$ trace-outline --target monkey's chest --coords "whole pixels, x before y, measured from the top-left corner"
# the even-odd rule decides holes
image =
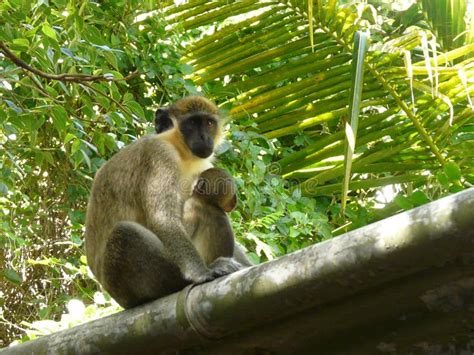
[[[204,171],[208,169],[213,167],[212,163],[206,159],[198,159],[192,160],[182,161],[181,169],[180,188],[183,196],[187,197],[191,196],[194,187],[200,174]]]

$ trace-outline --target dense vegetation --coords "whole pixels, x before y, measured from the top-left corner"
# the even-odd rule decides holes
[[[265,261],[465,188],[474,183],[474,108],[474,27],[467,1],[399,1],[413,6],[398,8],[389,1],[267,1],[193,1],[182,5],[132,0],[105,1],[67,0],[5,0],[0,3],[0,245],[3,251],[0,261],[0,346],[19,338],[25,340],[119,310],[88,271],[83,249],[83,222],[93,174],[114,152],[152,129],[153,111],[189,93],[202,93],[214,99],[230,118],[227,139],[217,153],[217,164],[230,171],[238,182],[240,204],[231,215],[236,235],[255,262]],[[362,95],[356,95],[353,84],[354,33],[370,29],[372,42],[365,57]],[[349,105],[361,108],[359,116],[350,114]],[[346,133],[356,143],[348,146]],[[383,193],[393,192],[388,201]]]

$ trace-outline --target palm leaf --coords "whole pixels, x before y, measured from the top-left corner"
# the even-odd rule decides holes
[[[365,33],[357,32],[355,38],[354,49],[352,61],[352,80],[349,105],[349,122],[347,122],[345,126],[346,140],[344,158],[344,166],[345,170],[343,178],[343,182],[341,206],[342,213],[344,213],[345,209],[348,190],[351,173],[352,161],[355,148],[360,110],[360,105],[362,97],[362,90],[364,70],[363,67],[368,44],[368,35]]]
[[[472,8],[470,13],[470,17],[467,22],[463,14],[469,14],[465,11],[467,10],[468,1],[464,0],[422,0],[421,2],[422,8],[433,27],[434,31],[437,35],[445,48],[450,49],[472,42],[474,30],[474,24],[472,20],[473,17]]]
[[[335,0],[311,2],[291,1],[195,2],[193,6],[170,8],[168,20],[180,28],[193,30],[206,26],[215,26],[215,31],[188,46],[183,61],[196,69],[189,77],[229,110],[230,116],[234,121],[271,139],[279,139],[282,145],[294,150],[279,161],[283,176],[300,179],[302,191],[308,195],[337,192],[345,173],[344,150],[345,136],[341,125],[351,112],[348,105],[351,89],[351,56],[355,31],[362,29],[366,12],[376,11],[368,5],[338,5]],[[464,150],[472,149],[472,135],[465,130],[474,125],[472,109],[468,108],[473,96],[474,62],[474,45],[470,44],[438,54],[431,33],[414,28],[406,34],[373,43],[365,59],[366,69],[360,104],[361,110],[352,165],[354,180],[347,187],[357,189],[378,186],[375,181],[387,174],[392,175],[394,181],[426,181],[426,169],[435,174],[447,160],[454,160],[468,173],[473,171],[472,162],[460,157],[472,154]],[[295,148],[294,139],[303,134],[308,137],[306,145]],[[401,169],[401,164],[410,164],[408,169]],[[450,28],[460,30],[459,22]],[[410,66],[404,65],[408,54]]]

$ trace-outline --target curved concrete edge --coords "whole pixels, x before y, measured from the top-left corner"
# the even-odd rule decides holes
[[[465,264],[471,271],[474,258],[474,189],[470,189],[389,218],[269,262],[233,274],[206,284],[190,287],[180,292],[144,305],[16,346],[0,350],[3,354],[47,354],[136,353],[142,351],[156,352],[217,346],[222,343],[238,347],[243,339],[248,339],[248,348],[259,348],[258,341],[265,342],[263,334],[258,338],[252,337],[252,332],[259,334],[264,327],[290,341],[284,334],[288,328],[278,328],[278,324],[287,324],[317,310],[319,315],[336,303],[342,304],[352,299],[357,300],[364,294],[370,301],[372,291],[375,298],[386,288],[403,286],[403,279],[422,286],[424,280],[433,280],[429,287],[436,287],[444,272],[455,264],[463,271]],[[304,319],[298,329],[312,323]],[[406,302],[417,293],[404,292],[408,298]],[[353,317],[365,317],[359,313]],[[330,322],[330,313],[325,319]],[[425,272],[425,277],[419,278]]]

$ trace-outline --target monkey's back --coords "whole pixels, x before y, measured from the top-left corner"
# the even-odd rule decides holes
[[[117,153],[99,169],[95,176],[87,210],[85,235],[86,253],[89,265],[96,276],[100,280],[100,274],[102,259],[107,241],[115,225],[120,221],[132,221],[147,227],[146,210],[150,207],[145,205],[147,199],[143,198],[144,194],[153,194],[160,199],[167,182],[179,180],[179,172],[172,168],[177,165],[178,157],[176,151],[167,143],[161,140],[158,135],[150,135],[142,138],[127,146]],[[153,183],[153,179],[160,179],[160,184]],[[150,192],[150,188],[157,190]]]

